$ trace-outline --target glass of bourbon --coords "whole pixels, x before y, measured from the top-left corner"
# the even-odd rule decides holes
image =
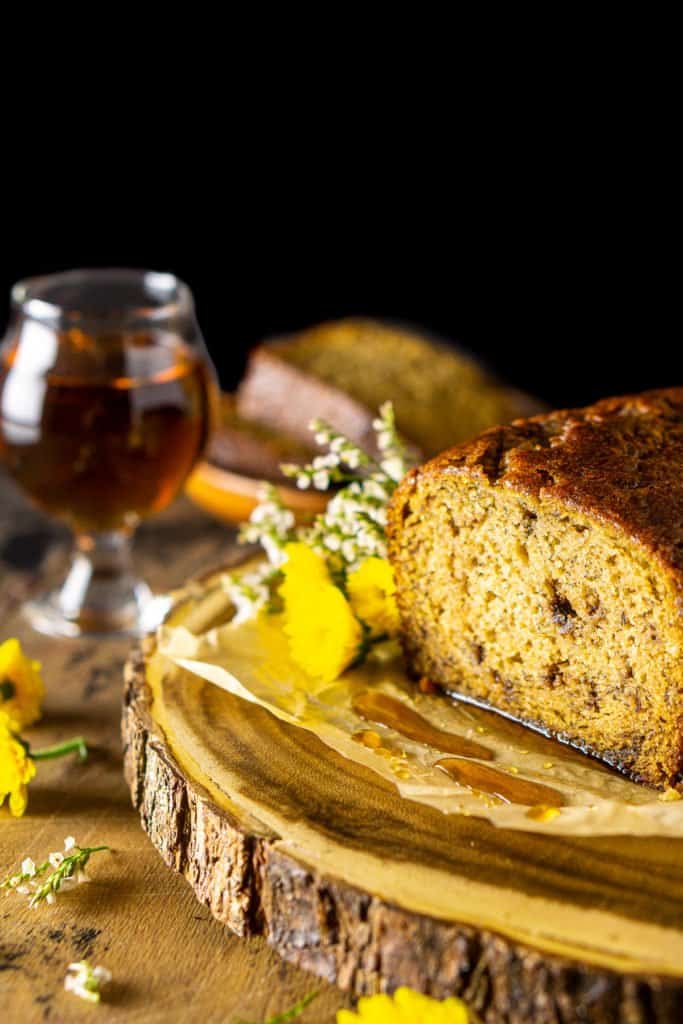
[[[130,550],[132,535],[140,521],[166,507],[175,497],[205,447],[216,403],[217,383],[195,316],[193,297],[188,287],[172,274],[120,269],[95,269],[64,272],[20,281],[12,290],[12,318],[0,351],[0,459],[24,493],[45,512],[69,525],[76,540],[71,568],[61,586],[26,605],[26,612],[35,629],[52,635],[73,636],[89,633],[138,635],[154,627],[154,603],[148,586],[133,573]]]

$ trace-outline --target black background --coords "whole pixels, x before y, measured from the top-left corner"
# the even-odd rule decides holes
[[[172,271],[186,280],[194,291],[200,324],[224,385],[232,388],[239,378],[248,348],[268,334],[287,332],[326,318],[362,313],[412,321],[469,347],[512,382],[538,394],[555,406],[580,404],[606,395],[682,383],[678,269],[669,249],[668,211],[651,203],[627,206],[628,197],[615,188],[578,193],[568,189],[496,195],[494,191],[449,198],[433,197],[422,183],[407,208],[399,195],[374,206],[368,195],[362,209],[331,194],[316,198],[269,194],[255,202],[233,194],[228,202],[211,200],[202,207],[188,201],[182,210],[145,208],[140,213],[107,214],[106,204],[70,208],[57,219],[38,218],[6,239],[0,269],[0,320],[6,320],[10,284],[20,277],[78,266],[103,265],[133,266]]]
[[[515,383],[563,406],[601,396],[682,382],[680,307],[680,182],[677,36],[661,18],[558,17],[557,22],[514,10],[509,17],[486,15],[483,31],[454,33],[435,20],[422,27],[411,17],[405,45],[392,36],[400,19],[382,17],[380,35],[348,18],[352,42],[347,45],[340,17],[321,35],[283,30],[270,15],[252,36],[211,31],[211,23],[201,19],[201,45],[194,46],[190,22],[182,21],[179,52],[131,39],[110,68],[98,50],[99,73],[84,73],[80,61],[66,62],[46,31],[47,48],[55,52],[56,71],[47,77],[38,105],[26,104],[26,85],[43,66],[32,51],[31,70],[8,90],[18,109],[6,118],[0,232],[0,328],[10,283],[19,277],[69,267],[95,265],[143,266],[176,272],[193,287],[203,332],[226,387],[237,382],[247,348],[267,334],[293,330],[327,317],[364,313],[408,319],[469,346]],[[59,88],[72,72],[75,85],[65,98]]]

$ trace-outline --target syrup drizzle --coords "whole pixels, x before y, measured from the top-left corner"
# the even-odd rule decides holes
[[[465,739],[455,734],[439,729],[401,701],[379,692],[366,691],[355,697],[352,703],[353,710],[365,720],[388,726],[407,738],[428,744],[439,750],[466,758],[478,758],[484,760],[492,760],[495,754],[491,749],[477,742]]]
[[[457,757],[440,759],[435,766],[444,771],[460,784],[470,789],[495,796],[504,802],[533,807],[540,805],[549,808],[557,808],[564,805],[565,799],[562,793],[548,786],[517,777],[495,768]]]

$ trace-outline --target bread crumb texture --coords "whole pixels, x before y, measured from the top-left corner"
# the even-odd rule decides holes
[[[395,570],[405,652],[411,671],[445,688],[486,703],[576,745],[637,779],[660,787],[681,784],[683,761],[683,387],[607,400],[586,408],[548,414],[494,429],[437,457],[408,475],[394,496],[389,517],[389,551]]]

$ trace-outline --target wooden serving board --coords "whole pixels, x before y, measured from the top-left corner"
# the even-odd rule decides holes
[[[437,997],[460,993],[483,1020],[505,1024],[566,1024],[582,1022],[641,1024],[683,1022],[683,841],[651,838],[568,839],[497,829],[479,818],[444,814],[399,797],[394,788],[374,773],[337,755],[309,732],[283,723],[267,712],[171,666],[158,656],[152,641],[128,662],[123,728],[126,777],[144,828],[170,868],[182,873],[212,914],[239,935],[262,934],[283,957],[355,994],[392,990],[402,983]],[[174,622],[192,622],[201,597],[180,604]]]

